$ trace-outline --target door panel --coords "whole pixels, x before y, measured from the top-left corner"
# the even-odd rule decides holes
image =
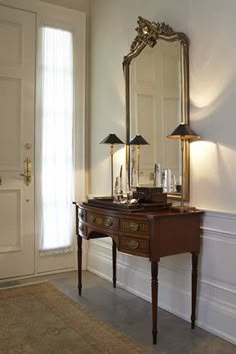
[[[0,39],[1,47],[0,60],[0,64],[8,67],[9,65],[16,66],[22,64],[22,27],[21,23],[16,23],[10,18],[0,18]]]
[[[0,197],[0,209],[1,211],[0,216],[0,220],[1,230],[5,231],[1,233],[0,244],[0,248],[2,252],[15,251],[20,251],[22,244],[22,232],[21,228],[22,222],[21,211],[21,190],[19,189],[11,190],[1,190]],[[9,222],[9,216],[11,217],[11,222]],[[9,214],[9,210],[11,211],[10,216]]]
[[[21,81],[20,79],[9,78],[5,77],[0,77],[0,92],[1,122],[2,128],[0,132],[0,142],[1,146],[0,155],[0,171],[4,172],[6,170],[19,171],[21,167],[22,156],[21,151],[22,140],[21,133],[22,122],[21,111],[21,96],[22,92]]]
[[[19,174],[24,173],[24,161],[27,156],[33,161],[34,153],[34,109],[35,45],[35,15],[24,11],[8,8],[0,5],[0,121],[1,125],[0,134],[0,246],[0,279],[32,274],[34,273],[34,186],[33,177],[30,186],[25,186],[24,177]]]

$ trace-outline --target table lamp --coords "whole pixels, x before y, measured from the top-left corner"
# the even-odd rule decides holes
[[[149,143],[140,135],[136,135],[130,140],[129,145],[135,145],[137,149],[137,185],[139,186],[140,168],[140,146],[143,145],[149,145]]]
[[[172,133],[173,134],[168,135],[167,138],[172,139],[179,139],[181,142],[181,147],[182,163],[181,167],[182,171],[182,186],[184,185],[184,179],[185,177],[183,171],[184,171],[183,164],[183,153],[184,145],[185,141],[195,140],[200,139],[200,136],[193,131],[189,126],[188,124],[184,123],[180,123],[177,127]],[[182,187],[181,193],[181,205],[179,206],[175,206],[173,207],[181,211],[186,211],[192,208],[184,205],[183,193],[183,189]]]
[[[113,198],[114,193],[113,190],[113,163],[114,145],[117,144],[125,144],[114,134],[110,134],[104,138],[100,143],[101,144],[109,144],[110,146],[111,165],[111,197]]]

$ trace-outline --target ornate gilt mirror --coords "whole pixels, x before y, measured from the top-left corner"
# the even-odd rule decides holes
[[[139,17],[138,21],[137,34],[131,46],[130,52],[124,57],[123,64],[125,79],[126,105],[126,140],[128,144],[133,136],[140,134],[146,139],[149,144],[141,147],[140,162],[140,185],[153,185],[153,169],[155,164],[161,167],[162,173],[169,171],[173,182],[166,191],[170,198],[180,199],[183,193],[184,200],[189,200],[189,143],[184,141],[183,154],[181,152],[181,141],[166,139],[181,122],[189,123],[189,40],[184,33],[176,32],[168,25],[164,23],[155,23]],[[128,175],[128,185],[132,185],[132,173],[134,161],[134,148],[128,145],[126,159]]]

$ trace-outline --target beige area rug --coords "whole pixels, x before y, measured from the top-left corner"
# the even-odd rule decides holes
[[[142,349],[123,334],[113,329],[108,325],[96,318],[85,309],[58,290],[52,285],[48,283],[41,283],[33,285],[25,286],[17,288],[0,290],[0,354],[75,354],[106,353],[133,354],[145,353]]]

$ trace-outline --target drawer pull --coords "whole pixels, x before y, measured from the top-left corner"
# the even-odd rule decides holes
[[[91,223],[95,223],[96,219],[97,218],[93,215],[90,216],[90,221]]]
[[[113,224],[113,222],[111,218],[106,218],[104,221],[104,226],[107,227],[111,227]]]
[[[104,220],[104,226],[109,227],[110,227],[114,224],[113,223],[112,219],[108,218]]]
[[[135,240],[129,240],[127,243],[128,248],[132,249],[133,250],[137,249],[139,246],[139,242]]]
[[[130,222],[129,225],[129,229],[132,231],[138,231],[139,229],[139,224],[135,222]]]
[[[90,222],[97,225],[101,225],[103,223],[103,219],[101,217],[97,217],[93,215],[91,215],[90,218]]]

